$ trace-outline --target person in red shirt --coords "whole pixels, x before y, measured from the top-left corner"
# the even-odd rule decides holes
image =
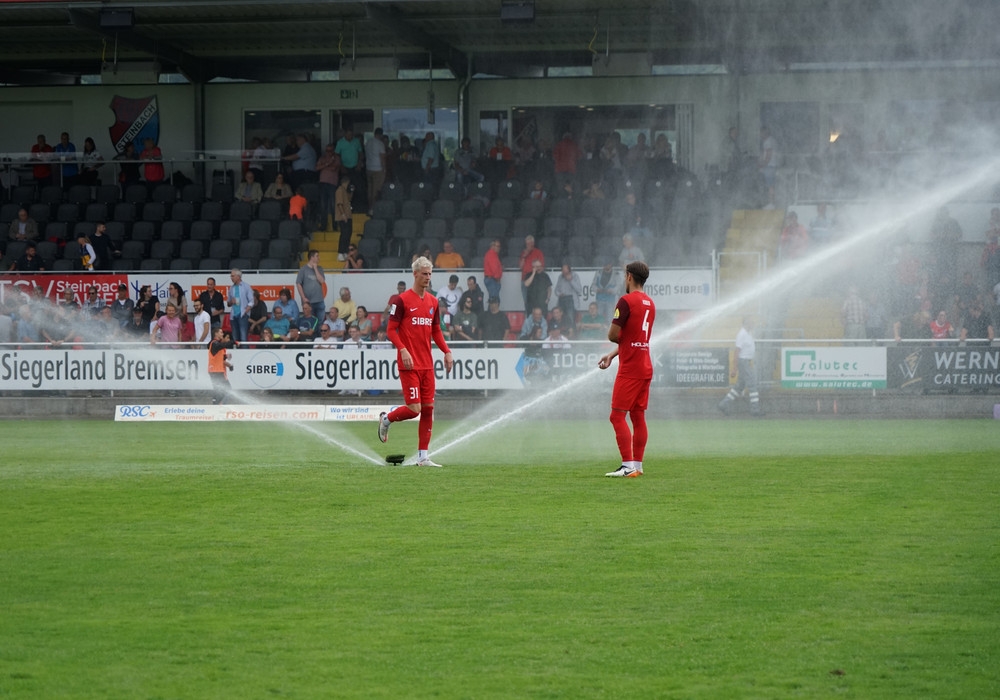
[[[144,176],[148,185],[152,187],[162,182],[165,177],[165,172],[162,160],[162,152],[151,137],[144,140],[144,146],[140,156],[140,160],[147,161],[144,165]]]
[[[598,367],[606,370],[617,355],[619,366],[612,394],[610,421],[614,429],[622,461],[620,468],[605,475],[609,477],[637,477],[643,474],[642,462],[648,434],[645,418],[650,384],[653,374],[649,345],[656,313],[655,303],[643,291],[650,270],[644,262],[635,261],[625,267],[626,294],[618,300],[607,338],[617,347],[599,359]],[[625,414],[631,419],[632,427],[631,432]]]
[[[44,155],[54,153],[54,148],[46,142],[46,137],[42,134],[38,134],[36,144],[31,147],[31,161],[42,161],[32,167],[33,176],[39,188],[53,184],[52,169],[48,162],[52,156]]]
[[[573,185],[576,175],[578,161],[583,158],[583,152],[574,140],[571,133],[567,131],[563,135],[561,140],[553,147],[552,152],[556,187],[558,191],[562,191],[566,185]]]
[[[500,239],[492,239],[490,247],[486,252],[483,259],[484,283],[490,298],[499,300],[503,273],[503,266],[499,255],[501,248],[501,243]]]
[[[432,340],[444,354],[445,369],[449,373],[453,366],[453,356],[445,340],[439,321],[438,300],[430,291],[433,264],[425,257],[418,257],[412,264],[414,279],[412,287],[392,297],[388,313],[387,338],[397,350],[397,360],[405,404],[387,413],[382,411],[379,418],[378,435],[381,442],[386,443],[391,423],[419,417],[417,466],[440,467],[429,458],[429,446],[433,424],[433,406],[435,391],[434,363],[431,351]]]

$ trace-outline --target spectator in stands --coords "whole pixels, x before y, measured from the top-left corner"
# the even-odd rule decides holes
[[[264,329],[270,332],[274,340],[283,340],[288,337],[291,326],[290,320],[285,316],[281,307],[276,305],[272,310],[272,316],[264,324]]]
[[[30,304],[23,304],[18,309],[18,318],[15,333],[15,341],[19,343],[34,343],[41,342],[41,334],[33,318],[33,312]],[[148,333],[148,325],[144,325],[144,335]]]
[[[144,178],[151,192],[154,187],[164,181],[165,177],[165,169],[163,163],[163,156],[161,150],[152,138],[145,138],[143,149],[139,157],[141,161],[145,161],[144,168]]]
[[[444,326],[450,326],[451,319],[458,313],[462,292],[457,287],[459,280],[458,275],[451,274],[447,286],[439,291],[436,296],[438,298],[440,311],[442,316],[441,320]]]
[[[833,231],[833,223],[827,212],[829,206],[825,203],[821,203],[817,205],[817,212],[815,217],[810,222],[808,237],[811,241],[819,245],[823,245],[827,243],[831,240]]]
[[[187,304],[184,289],[176,282],[170,282],[168,286],[168,295],[167,302],[172,303],[176,306],[179,315],[186,313]]]
[[[603,200],[607,198],[607,194],[600,179],[595,178],[591,180],[590,184],[583,191],[582,196],[587,199],[592,199]]]
[[[313,347],[324,349],[335,349],[339,348],[339,343],[335,341],[331,335],[331,330],[330,326],[327,322],[323,322],[320,327],[319,337],[314,340]]]
[[[279,292],[279,299],[273,303],[273,307],[278,307],[282,308],[283,316],[293,323],[300,313],[298,304],[292,297],[291,291],[287,288],[282,288]]]
[[[365,269],[366,265],[365,259],[360,253],[356,245],[352,244],[348,246],[347,256],[345,260],[345,271],[355,271]]]
[[[342,165],[340,157],[335,151],[335,146],[331,144],[326,146],[324,153],[319,159],[316,166],[319,176],[321,225],[324,230],[328,230],[331,220],[335,221],[335,200],[337,187],[339,183],[340,171]]]
[[[434,260],[434,268],[442,270],[447,270],[460,269],[465,267],[465,262],[461,254],[455,251],[453,243],[447,239],[443,244],[443,250],[438,254]]]
[[[928,313],[921,309],[906,314],[893,324],[894,339],[898,342],[903,339],[929,339],[931,335],[929,324],[930,318]]]
[[[535,180],[528,194],[528,198],[541,201],[544,201],[548,199],[548,193],[545,188],[544,183],[540,180]]]
[[[260,203],[263,197],[263,193],[260,184],[257,180],[253,170],[248,169],[244,176],[244,180],[237,188],[235,200],[242,202],[249,203],[255,206]]]
[[[177,348],[181,338],[181,328],[183,323],[178,312],[178,308],[173,302],[168,302],[166,306],[166,314],[157,319],[150,333],[150,344],[154,345],[159,342],[168,345],[166,347]]]
[[[535,260],[532,264],[531,273],[524,279],[523,284],[525,288],[525,309],[526,313],[537,307],[548,309],[553,287],[551,279],[545,271],[542,262]]]
[[[785,225],[782,230],[780,239],[779,254],[782,260],[794,260],[802,257],[807,253],[809,245],[809,234],[805,227],[799,223],[797,214],[793,211],[789,211],[786,216]]]
[[[339,289],[339,298],[335,300],[334,305],[338,310],[340,318],[347,324],[353,323],[356,319],[356,314],[357,306],[356,302],[352,299],[351,290],[346,286]]]
[[[473,309],[473,301],[471,297],[464,297],[464,300],[461,302],[457,313],[453,316],[451,326],[451,338],[454,340],[475,341],[480,339],[479,322],[478,316]]]
[[[544,268],[545,260],[544,252],[535,246],[535,239],[533,235],[527,235],[525,238],[525,247],[521,252],[519,258],[519,265],[521,270],[522,292],[522,298],[526,293],[526,288],[523,281],[531,274],[534,262],[539,261]]]
[[[294,325],[290,327],[288,336],[290,341],[297,342],[306,342],[311,343],[318,334],[320,319],[314,315],[312,305],[307,301],[303,301],[302,306],[302,312],[299,316]]]
[[[290,162],[291,166],[291,186],[297,191],[302,184],[309,182],[315,182],[317,177],[316,171],[317,156],[315,150],[304,133],[295,135],[296,145],[296,152],[283,156],[283,160]]]
[[[359,170],[362,165],[362,157],[364,149],[359,139],[355,138],[352,127],[345,128],[342,136],[337,142],[335,148],[335,152],[340,155],[342,163],[343,171],[349,173]]]
[[[396,294],[402,294],[406,290],[407,286],[406,282],[402,280],[397,282],[397,290]],[[391,303],[387,303],[387,304],[383,311],[383,318],[387,318],[390,314],[391,310]]]
[[[490,181],[497,182],[509,179],[514,176],[513,160],[513,154],[510,148],[506,145],[503,137],[499,135],[495,138],[495,143],[488,153],[488,160],[490,167]]]
[[[488,308],[486,312],[482,317],[480,322],[482,338],[488,341],[500,341],[506,339],[507,335],[511,331],[509,319],[506,314],[500,310],[500,302],[498,297],[491,297],[488,304]]]
[[[16,260],[12,263],[8,269],[9,271],[28,272],[34,272],[45,271],[44,262],[37,254],[35,243],[29,241],[23,254]]]
[[[213,329],[222,326],[225,310],[225,301],[222,294],[216,288],[216,281],[214,277],[208,277],[206,281],[206,290],[200,293],[198,297],[211,317]]]
[[[158,299],[153,294],[151,287],[148,285],[143,285],[139,291],[139,296],[135,308],[141,311],[143,320],[146,325],[146,332],[148,335],[150,325],[160,311],[160,305]]]
[[[988,315],[984,310],[984,306],[981,300],[977,299],[970,307],[965,318],[963,319],[962,328],[960,334],[960,341],[963,343],[970,340],[977,341],[987,340],[991,342],[995,339],[994,327]]]
[[[76,147],[70,140],[70,135],[66,132],[62,132],[60,136],[60,142],[55,146],[54,151],[56,155],[63,163],[61,167],[62,181],[62,185],[66,188],[75,183],[76,178],[79,172],[79,167],[76,161]]]
[[[352,199],[354,190],[352,186],[350,177],[345,175],[341,179],[335,195],[335,222],[340,233],[338,245],[338,261],[346,261],[348,249],[350,245],[353,233]]]
[[[420,161],[424,182],[432,186],[437,186],[441,179],[442,174],[441,169],[442,163],[440,146],[436,140],[433,132],[428,131],[425,135]]]
[[[137,307],[133,307],[130,318],[122,327],[123,337],[136,341],[149,336],[150,330],[150,322],[143,318],[143,310]]]
[[[84,235],[79,235],[77,241],[80,252],[80,269],[87,271],[93,271],[96,265],[100,262],[88,236]]]
[[[112,301],[111,306],[112,316],[118,323],[119,327],[123,327],[130,321],[135,305],[128,295],[128,286],[124,283],[120,283],[117,288],[116,298]]]
[[[955,330],[951,323],[948,321],[947,314],[944,310],[938,312],[936,318],[929,323],[929,327],[931,332],[931,337],[936,340],[950,339],[955,337]]]
[[[11,221],[8,231],[8,239],[14,241],[36,241],[39,237],[39,231],[37,222],[30,217],[27,209],[23,208],[18,210],[17,218]]]
[[[254,302],[249,315],[248,336],[249,340],[256,340],[260,338],[264,325],[269,317],[268,311],[266,303],[262,300],[260,292],[256,288],[253,292]]]
[[[289,219],[302,221],[304,218],[308,201],[304,194],[303,187],[298,187],[293,195],[289,200]]]
[[[292,197],[293,193],[291,186],[286,183],[283,174],[278,173],[275,178],[274,182],[269,185],[264,194],[264,198],[279,201],[286,202]]]
[[[359,329],[361,339],[366,342],[370,341],[374,335],[374,331],[372,322],[368,315],[367,308],[362,305],[358,305],[356,313],[356,320],[354,324]]]
[[[303,300],[303,312],[305,308],[305,304],[307,301],[318,318],[323,318],[326,312],[325,297],[326,285],[324,268],[319,265],[320,253],[316,250],[309,250],[307,263],[298,272],[295,284],[298,297]]]
[[[600,316],[605,319],[610,319],[618,298],[622,294],[624,287],[624,282],[621,268],[616,268],[613,263],[608,262],[601,269],[596,271],[591,284],[592,293],[594,293]]]
[[[475,276],[469,276],[467,279],[467,288],[462,294],[459,304],[460,308],[464,305],[465,298],[473,298],[473,310],[480,318],[484,312],[484,294],[482,288],[479,287]]]
[[[212,335],[211,324],[211,317],[200,300],[196,298],[193,302],[194,313],[192,318],[193,324],[193,341],[203,346],[207,345],[211,340]],[[255,300],[259,300],[259,295],[255,293]]]
[[[384,184],[387,165],[387,150],[383,138],[383,131],[382,127],[376,127],[372,137],[365,144],[365,163],[367,186],[369,216],[373,215],[373,208]]]
[[[342,341],[346,335],[347,331],[347,327],[345,321],[340,318],[339,310],[336,306],[332,306],[327,313],[327,318],[325,322],[330,329],[331,334],[331,338],[338,341]]]
[[[261,335],[261,343],[266,347],[270,347],[278,349],[282,349],[286,346],[280,343],[280,339],[276,338],[272,328],[265,326]]]
[[[627,233],[622,236],[623,247],[619,255],[619,262],[624,266],[632,262],[645,262],[645,255],[641,249],[636,245],[632,235]]]
[[[601,340],[605,339],[609,321],[600,315],[597,302],[590,302],[587,312],[582,315],[580,321],[577,325],[578,331],[578,338],[582,340]]]
[[[760,130],[760,147],[758,161],[758,171],[766,189],[768,201],[764,209],[775,209],[775,191],[776,173],[780,159],[777,143],[767,126],[762,126]]]
[[[46,142],[46,138],[44,134],[39,134],[34,145],[30,148],[31,156],[31,160],[36,162],[32,169],[32,173],[36,182],[36,186],[40,189],[53,183],[52,169],[50,163],[51,159],[51,155],[54,151],[53,147]]]
[[[120,161],[118,180],[123,193],[131,186],[140,182],[140,171],[139,156],[134,143],[130,142],[125,147],[124,151],[113,158],[116,161]]]
[[[564,263],[555,285],[555,294],[557,298],[557,306],[562,309],[564,315],[572,325],[575,321],[575,316],[578,306],[582,303],[583,293],[583,285],[578,273],[574,271],[570,265]]]
[[[561,192],[568,186],[572,188],[576,178],[578,162],[583,158],[583,153],[579,146],[574,140],[571,132],[566,131],[559,142],[553,148],[552,154],[554,163],[554,170],[556,189]]]
[[[557,326],[566,337],[571,339],[575,337],[575,314],[566,315],[561,307],[557,306],[551,309],[548,321],[550,330],[553,326]]]
[[[464,196],[468,194],[467,185],[472,182],[484,182],[485,176],[477,170],[476,155],[471,146],[471,141],[468,137],[464,137],[461,142],[461,145],[454,157],[453,164],[453,168],[456,173],[456,182],[463,187],[462,192]]]
[[[99,295],[99,289],[94,285],[88,286],[87,295],[83,303],[82,309],[86,314],[91,316],[99,314],[101,310],[107,307],[106,301]]]
[[[113,257],[121,257],[121,252],[112,240],[106,233],[106,224],[98,221],[95,225],[95,232],[91,239],[91,243],[97,256],[97,260],[95,264],[95,269],[107,271],[112,269]]]
[[[644,175],[647,162],[652,156],[652,149],[647,142],[647,137],[644,132],[640,132],[637,136],[635,145],[629,148],[626,160],[626,164],[630,178],[640,178]]]
[[[540,307],[534,307],[526,316],[520,332],[520,339],[532,339],[538,330],[538,339],[545,338],[548,334],[548,323],[545,317],[544,310]]]
[[[268,157],[268,150],[265,146],[263,140],[259,137],[253,137],[250,146],[249,159],[247,165],[247,171],[253,172],[255,181],[262,186],[264,181],[264,159]]]
[[[867,306],[856,285],[850,285],[841,310],[841,316],[844,329],[844,338],[851,339],[862,339],[866,338],[867,318]]]
[[[502,285],[503,266],[500,257],[501,243],[500,239],[493,239],[488,250],[485,254],[483,260],[484,283],[490,299],[494,298],[499,299]]]
[[[252,288],[249,284],[243,281],[243,275],[241,269],[235,268],[230,273],[232,283],[227,301],[229,306],[233,340],[238,344],[248,340],[249,314],[253,304]]]

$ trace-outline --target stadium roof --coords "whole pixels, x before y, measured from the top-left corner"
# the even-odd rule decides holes
[[[217,78],[260,80],[307,80],[313,71],[338,71],[342,61],[381,57],[394,59],[400,68],[448,67],[457,77],[473,74],[508,76],[541,75],[547,67],[587,66],[608,54],[637,54],[653,65],[722,65],[737,73],[782,71],[793,65],[879,64],[995,60],[1000,53],[1000,2],[993,0],[744,0],[397,0],[393,2],[342,0],[143,0],[96,2],[91,0],[0,1],[0,84],[65,84],[99,72],[113,62],[155,61],[162,72],[179,72],[198,83]]]

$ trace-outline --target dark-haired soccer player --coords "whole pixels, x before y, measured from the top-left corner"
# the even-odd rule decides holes
[[[418,257],[412,264],[414,279],[412,288],[391,297],[386,337],[397,350],[398,365],[405,404],[389,412],[380,414],[378,436],[383,443],[387,441],[390,423],[419,417],[417,466],[441,467],[430,459],[428,451],[433,425],[433,406],[435,391],[435,380],[431,350],[431,339],[444,354],[445,369],[450,372],[453,366],[453,356],[446,342],[439,322],[438,299],[429,292],[433,265],[427,257]]]
[[[620,360],[612,395],[610,421],[614,429],[622,461],[620,468],[605,475],[609,477],[637,477],[643,475],[642,462],[648,434],[645,418],[650,384],[653,373],[649,344],[656,313],[655,304],[643,291],[650,270],[644,262],[631,262],[625,268],[626,293],[617,303],[608,334],[609,340],[618,346],[601,358],[597,366],[606,370],[615,356]],[[631,432],[625,414],[631,419],[632,427]]]

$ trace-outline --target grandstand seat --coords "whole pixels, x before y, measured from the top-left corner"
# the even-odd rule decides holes
[[[587,256],[592,256],[594,251],[594,244],[591,236],[583,234],[573,234],[567,239],[565,247],[567,254],[577,254]]]
[[[393,182],[385,185],[382,192],[382,195],[378,201],[384,201],[399,202],[406,199],[405,189],[398,183]]]
[[[161,259],[147,258],[141,261],[139,268],[140,271],[161,271],[163,267]]]
[[[51,220],[51,208],[49,204],[41,203],[31,203],[28,207],[29,216],[37,222],[41,228]]]
[[[148,244],[155,240],[156,236],[156,232],[155,225],[151,222],[140,222],[133,224],[132,230],[130,235],[130,239],[135,240],[140,240],[144,241]]]
[[[21,207],[19,203],[15,202],[9,202],[0,205],[0,224],[2,224],[3,229],[0,234],[5,233],[9,223],[15,219]]]
[[[388,224],[386,220],[382,219],[370,219],[365,222],[363,232],[363,239],[366,238],[384,240],[388,239]]]
[[[404,269],[406,265],[403,257],[399,256],[386,256],[379,259],[377,267],[379,269],[390,269],[397,270]]]
[[[178,257],[190,260],[195,265],[204,257],[206,246],[205,242],[198,240],[186,240],[181,242]]]
[[[436,192],[433,186],[421,181],[413,184],[409,190],[409,198],[425,202],[429,202],[436,198]]]
[[[372,218],[374,219],[391,221],[397,219],[398,202],[393,200],[381,199],[376,202],[372,210],[373,213]]]
[[[564,251],[564,243],[562,238],[557,236],[539,236],[536,241],[536,247],[543,251],[546,257],[547,264],[551,267],[558,266],[563,255]]]
[[[106,184],[97,186],[95,201],[103,203],[110,207],[121,201],[121,190],[119,184]]]
[[[172,183],[165,182],[154,186],[151,197],[151,201],[158,202],[162,204],[171,205],[177,200],[177,189]]]
[[[11,200],[21,206],[27,206],[35,202],[36,193],[34,185],[20,185],[13,188],[11,196]]]
[[[303,241],[302,222],[297,220],[288,220],[279,223],[278,232],[278,238],[289,241],[292,245],[296,253],[300,250]]]
[[[568,219],[574,217],[576,213],[575,208],[575,201],[571,199],[561,198],[553,199],[549,204],[548,211],[549,216],[560,216]]]
[[[493,201],[490,205],[489,210],[490,217],[496,217],[510,220],[514,218],[515,210],[515,202],[512,200],[498,200]]]
[[[468,195],[472,197],[490,199],[492,198],[492,188],[489,183],[485,182],[478,182],[469,184],[468,189]]]
[[[115,272],[129,272],[138,269],[140,263],[139,259],[121,257],[112,261],[112,270]]]
[[[482,231],[482,236],[489,239],[498,238],[507,238],[509,226],[508,220],[502,218],[492,217],[485,220]]]
[[[463,258],[467,265],[473,256],[474,250],[472,239],[461,237],[454,237],[450,239],[455,251],[459,253]]]
[[[52,264],[51,270],[54,272],[67,272],[76,271],[80,261],[66,258],[61,258],[55,260]]]
[[[464,188],[459,184],[455,182],[450,182],[443,184],[439,192],[439,201],[444,200],[457,202],[464,198]]]
[[[431,253],[429,258],[433,261],[437,254],[441,252],[443,242],[441,239],[433,238],[419,238],[411,246],[414,251],[421,251],[428,247]]]
[[[497,187],[496,195],[496,199],[502,199],[516,201],[520,200],[523,196],[522,192],[523,188],[521,182],[517,180],[506,180]]]
[[[560,236],[565,237],[569,232],[569,223],[567,219],[562,217],[547,216],[542,221],[542,228],[541,233],[546,236]]]
[[[168,266],[170,261],[176,256],[176,245],[174,241],[157,240],[152,242],[147,257],[160,260],[164,266]]]
[[[454,220],[451,233],[455,236],[469,238],[475,238],[480,234],[478,220],[470,217],[461,217]]]
[[[270,240],[273,236],[272,222],[258,219],[250,222],[247,234],[247,238],[251,240],[264,241]]]
[[[202,241],[206,243],[214,238],[214,227],[212,222],[199,220],[192,222],[189,234],[189,239]]]
[[[42,239],[68,240],[71,232],[67,223],[63,222],[51,222],[45,226],[44,231],[41,235]]]
[[[160,202],[153,201],[143,204],[141,216],[142,221],[152,222],[158,225],[162,223],[166,218],[166,208],[164,204]]]
[[[416,239],[418,232],[418,223],[411,219],[399,219],[393,224],[392,231],[392,237],[396,239]]]
[[[592,265],[592,259],[589,254],[569,253],[565,253],[563,257],[563,262],[569,265],[573,268],[588,267]]]
[[[408,257],[414,252],[416,240],[409,238],[392,238],[386,242],[385,251],[387,257]]]
[[[582,217],[589,217],[598,219],[603,217],[608,205],[607,200],[593,199],[584,199],[580,204],[578,214]]]
[[[284,207],[283,203],[277,200],[263,200],[258,207],[258,211],[257,218],[264,221],[272,222],[275,229],[278,222],[282,219],[284,212]]]
[[[520,250],[513,252],[509,252],[501,258],[501,261],[504,269],[520,269]]]
[[[160,232],[160,238],[163,240],[171,240],[179,243],[181,241],[185,238],[184,222],[172,221],[167,221],[162,224]]]
[[[220,223],[218,239],[226,240],[232,242],[236,246],[243,238],[243,228],[241,222],[227,220]]]
[[[252,260],[248,258],[238,257],[234,257],[229,260],[227,267],[245,270],[253,269],[254,265]]]
[[[169,220],[183,222],[186,228],[190,228],[190,225],[195,219],[196,212],[194,202],[178,201],[171,206]]]
[[[238,257],[251,260],[249,267],[256,267],[257,263],[261,258],[263,250],[263,242],[260,240],[247,239],[240,242],[238,253]]]
[[[518,216],[523,217],[540,218],[544,215],[546,207],[546,201],[537,199],[522,199],[518,208]]]
[[[106,228],[105,233],[119,248],[126,238],[127,229],[125,224],[121,222],[111,221],[107,221],[105,224]]]
[[[426,201],[411,199],[403,202],[400,211],[400,218],[407,219],[411,219],[419,221],[423,221],[426,216]]]
[[[79,219],[80,213],[80,209],[77,204],[69,203],[62,203],[57,206],[55,220],[67,223],[76,223]]]
[[[200,220],[211,221],[217,224],[223,220],[224,216],[224,206],[222,202],[216,201],[207,201],[202,203],[200,210]]]
[[[81,207],[90,203],[91,201],[91,189],[89,185],[73,185],[68,190],[66,196],[66,201],[77,205]]]
[[[448,235],[448,224],[446,220],[438,218],[430,218],[424,221],[422,229],[422,235],[428,238],[445,239]]]
[[[62,250],[62,259],[72,261],[75,269],[76,264],[79,263],[81,257],[79,244],[74,239],[66,243]]]
[[[283,259],[268,257],[261,258],[258,264],[258,269],[263,270],[281,270],[288,269],[287,263]]]
[[[293,260],[295,254],[293,250],[292,242],[287,239],[280,238],[269,241],[267,251],[267,257],[281,260],[286,268]]]
[[[229,209],[228,219],[242,222],[245,224],[251,221],[254,217],[253,203],[241,201],[231,202]]]
[[[203,271],[212,271],[221,270],[224,268],[223,261],[217,258],[209,257],[203,257],[198,264],[198,270]]]
[[[455,201],[442,199],[438,199],[431,203],[429,213],[431,218],[436,218],[450,220],[455,218],[457,208]]]
[[[95,223],[100,222],[106,222],[108,218],[108,205],[102,202],[96,202],[87,204],[84,215],[84,220],[86,221]]]
[[[221,239],[211,241],[209,245],[208,257],[218,259],[226,264],[229,258],[233,257],[234,243],[229,240]]]
[[[485,211],[485,206],[482,200],[478,199],[468,199],[460,202],[457,213],[458,217],[483,218]]]
[[[477,257],[483,257],[492,245],[492,239],[486,238],[480,238],[475,240],[475,253]]]
[[[75,239],[81,236],[93,236],[96,230],[96,224],[92,222],[76,222],[73,226],[73,238]],[[53,229],[53,224],[62,223],[68,227],[70,225],[63,222],[52,222],[47,229],[47,237],[52,237],[57,235],[56,233],[57,229]]]
[[[234,197],[234,187],[231,180],[224,182],[212,182],[210,200],[217,202],[231,202]]]
[[[134,184],[127,187],[124,196],[124,201],[134,204],[142,204],[148,201],[148,191],[145,185],[141,184]]]
[[[136,207],[134,203],[128,202],[119,202],[114,205],[112,218],[116,221],[119,221],[125,223],[132,223],[136,221]]]
[[[169,264],[169,270],[174,271],[190,271],[194,269],[194,261],[184,258],[173,258]]]
[[[368,238],[367,236],[360,239],[357,245],[358,252],[365,260],[368,267],[373,267],[382,254],[382,240],[377,238]]]
[[[511,233],[514,237],[522,238],[529,235],[535,235],[537,232],[537,220],[530,217],[519,217],[512,222]]]
[[[63,202],[64,193],[61,187],[57,185],[50,185],[42,188],[39,194],[38,202],[52,206],[56,206]]]
[[[200,184],[194,183],[190,183],[181,188],[180,200],[186,202],[194,204],[199,204],[205,200],[205,188]]]
[[[123,259],[140,260],[146,257],[146,245],[145,241],[129,240],[123,242],[120,247]]]
[[[570,233],[571,236],[584,235],[594,237],[598,234],[598,224],[597,220],[591,217],[577,217],[573,221]]]

